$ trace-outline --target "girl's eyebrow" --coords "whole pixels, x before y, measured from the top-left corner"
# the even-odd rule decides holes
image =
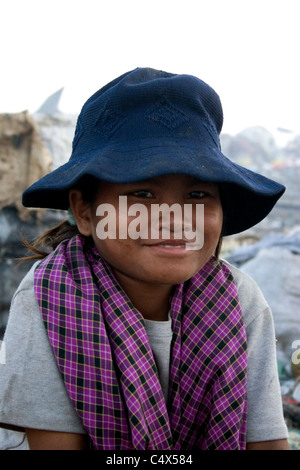
[[[150,183],[150,181],[144,181],[146,180],[138,182],[126,183],[124,186],[124,190],[125,188],[129,190],[138,188],[142,188],[143,186],[144,190],[147,186],[150,186],[150,184],[154,184],[155,183]]]
[[[190,183],[191,186],[201,185],[208,186],[206,185],[216,184],[208,181],[203,181],[196,178],[193,178],[193,179]]]
[[[161,186],[161,182],[156,181],[149,179],[147,180],[143,180],[129,183],[125,183],[124,187],[125,186],[129,189],[139,187],[144,187],[152,185],[155,186]]]
[[[190,185],[204,184],[206,183],[196,178],[193,178],[190,183]]]

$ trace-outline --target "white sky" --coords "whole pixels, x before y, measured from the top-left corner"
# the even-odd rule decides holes
[[[252,125],[262,125],[268,128],[282,127],[300,133],[300,0],[79,0],[0,0],[1,85],[0,90],[0,112],[36,111],[49,95],[64,86],[60,107],[65,112],[79,112],[84,101],[95,91],[117,76],[137,67],[147,66],[175,73],[190,73],[210,83],[220,95],[224,110],[224,131],[235,132]]]

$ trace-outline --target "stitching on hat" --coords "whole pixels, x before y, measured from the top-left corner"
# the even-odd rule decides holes
[[[83,133],[83,126],[80,117],[79,117],[77,121],[77,123],[76,127],[72,144],[72,150],[74,151]]]
[[[97,133],[108,138],[110,138],[116,131],[127,119],[126,114],[122,113],[116,106],[111,106],[109,102],[107,102],[104,107],[101,111],[95,123],[94,127]]]
[[[218,133],[212,121],[208,115],[206,115],[206,120],[204,121],[203,122],[204,127],[206,128],[210,135],[213,140],[218,148],[220,149],[220,143],[219,139],[216,139],[216,136],[218,136]]]
[[[148,118],[152,121],[156,123],[161,124],[167,128],[172,130],[179,126],[188,120],[188,118],[185,113],[184,113],[168,101],[165,97],[161,97],[158,102],[155,103],[148,114]]]

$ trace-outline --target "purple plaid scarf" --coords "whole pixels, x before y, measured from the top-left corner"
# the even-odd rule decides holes
[[[209,262],[194,278],[176,287],[172,300],[171,311],[173,333],[168,404],[164,399],[155,362],[145,329],[142,315],[134,307],[115,279],[108,264],[102,260],[95,248],[86,249],[83,238],[76,236],[70,240],[61,243],[54,252],[42,261],[35,271],[35,290],[46,329],[61,373],[70,398],[88,433],[95,449],[115,450],[144,449],[170,450],[183,449],[245,449],[246,415],[246,336],[235,284],[230,271],[226,265],[220,263],[216,266]]]

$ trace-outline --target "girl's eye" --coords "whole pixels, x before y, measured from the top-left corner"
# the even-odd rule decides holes
[[[131,193],[131,194],[137,197],[142,198],[149,198],[153,197],[153,195],[150,191],[146,190],[138,190]]]
[[[189,194],[189,198],[201,199],[202,198],[206,196],[207,194],[206,192],[202,191],[194,191],[190,193]]]

